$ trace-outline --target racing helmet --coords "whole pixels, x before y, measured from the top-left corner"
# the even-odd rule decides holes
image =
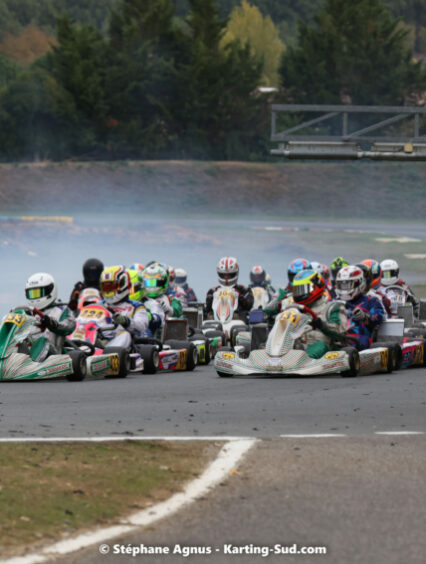
[[[91,304],[96,304],[102,300],[99,289],[88,287],[80,291],[77,309],[81,310],[84,307]]]
[[[367,292],[370,290],[372,281],[372,275],[371,268],[367,265],[362,262],[361,263],[357,263],[355,266],[359,267],[363,272],[364,273],[365,283],[365,291]]]
[[[336,293],[339,299],[346,301],[350,301],[355,299],[366,292],[366,283],[364,273],[362,269],[355,265],[348,265],[350,266],[345,266],[338,271],[336,278]]]
[[[169,274],[169,287],[172,288],[175,286],[176,280],[176,272],[173,266],[169,265],[168,265],[167,269]]]
[[[266,272],[264,268],[262,266],[258,265],[253,267],[250,272],[250,279],[251,283],[255,286],[260,286],[266,283]]]
[[[380,264],[377,260],[371,259],[366,259],[361,262],[364,264],[370,269],[371,277],[370,287],[373,289],[377,289],[380,285],[382,276],[382,272]]]
[[[336,257],[332,262],[330,266],[331,274],[333,282],[334,281],[336,281],[337,275],[340,269],[349,265],[348,261],[342,257]]]
[[[144,269],[144,268],[143,264],[134,262],[129,268],[129,270],[134,270],[142,272]]]
[[[99,287],[100,279],[101,274],[104,268],[103,263],[99,259],[95,258],[91,258],[86,260],[82,269],[85,285]]]
[[[117,304],[128,297],[131,289],[129,273],[128,273],[123,265],[118,265],[105,268],[102,272],[100,279],[100,289],[104,299],[109,305]]]
[[[142,271],[138,269],[129,267],[127,271],[129,275],[130,283],[130,290],[129,299],[136,301],[141,301],[143,297],[143,292],[144,288]]]
[[[324,278],[320,273],[312,269],[299,271],[293,279],[292,288],[293,298],[296,303],[300,303],[304,305],[309,305],[316,301],[324,294],[326,286]]]
[[[236,258],[232,257],[224,257],[219,260],[217,265],[217,269],[218,279],[219,283],[224,286],[235,286],[238,280],[239,270],[239,266]]]
[[[381,262],[380,266],[382,270],[382,278],[381,283],[385,286],[395,285],[399,278],[399,265],[395,260],[391,259],[386,259]]]
[[[143,274],[144,291],[146,296],[153,298],[157,298],[163,295],[166,291],[169,285],[169,273],[166,267],[159,263],[154,263],[144,269]]]
[[[176,277],[176,285],[184,287],[187,283],[187,272],[182,268],[177,268],[175,269]]]
[[[43,310],[53,304],[57,298],[57,286],[53,277],[47,273],[36,273],[29,277],[26,283],[25,292],[27,303],[32,307]]]
[[[288,279],[290,284],[291,284],[296,274],[301,271],[311,269],[311,262],[303,258],[296,258],[289,264],[288,271]]]

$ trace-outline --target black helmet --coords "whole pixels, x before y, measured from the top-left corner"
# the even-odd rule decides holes
[[[100,260],[95,258],[91,258],[86,261],[83,266],[83,271],[84,281],[86,285],[94,285],[97,287],[99,286],[100,278],[102,272],[104,268],[103,264]]]

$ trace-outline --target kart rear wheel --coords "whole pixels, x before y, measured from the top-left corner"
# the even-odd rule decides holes
[[[159,354],[158,349],[156,345],[151,345],[147,344],[145,345],[137,345],[136,349],[142,357],[144,363],[143,374],[155,374],[159,367]]]
[[[212,350],[211,345],[209,340],[204,334],[200,333],[196,333],[191,337],[189,339],[190,342],[198,340],[204,340],[205,350],[204,363],[202,364],[208,365],[210,362],[212,358]]]
[[[198,354],[197,349],[193,342],[189,341],[169,340],[164,343],[168,345],[173,349],[186,349],[187,353],[187,362],[186,371],[192,371],[198,363]]]
[[[107,347],[103,350],[105,354],[109,354],[114,353],[118,354],[119,358],[119,369],[118,374],[112,376],[108,376],[108,378],[125,378],[130,370],[130,358],[129,354],[127,350],[121,347]]]
[[[390,373],[393,371],[397,371],[401,368],[402,360],[402,352],[400,344],[395,342],[383,341],[378,341],[372,346],[386,347],[388,350],[388,357],[387,372]]]
[[[204,335],[209,338],[216,337],[220,337],[222,341],[222,345],[225,345],[226,343],[226,337],[224,332],[219,330],[216,330],[210,329],[205,331]]]
[[[360,369],[360,360],[358,351],[353,347],[345,347],[341,349],[348,354],[349,360],[349,369],[340,373],[342,377],[357,377]]]
[[[70,351],[67,355],[71,358],[72,362],[73,373],[67,376],[67,380],[72,382],[81,381],[85,379],[87,372],[87,366],[86,362],[87,356],[83,351],[76,350],[74,351]]]

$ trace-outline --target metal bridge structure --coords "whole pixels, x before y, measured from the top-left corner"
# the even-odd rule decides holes
[[[426,161],[426,107],[418,106],[380,106],[272,104],[271,142],[278,142],[278,148],[272,149],[270,154],[293,159],[346,159],[353,160],[365,158],[379,160]],[[285,113],[287,118],[293,114],[293,121],[299,121],[296,125],[279,130],[279,122]],[[311,119],[306,119],[306,114],[315,114]],[[403,132],[398,135],[398,128]]]

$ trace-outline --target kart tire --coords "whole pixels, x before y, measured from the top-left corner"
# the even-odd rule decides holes
[[[73,373],[67,376],[67,380],[74,382],[81,381],[85,379],[87,372],[87,366],[86,362],[87,356],[83,351],[75,350],[76,351],[71,351],[67,354],[71,359],[72,363]]]
[[[200,334],[196,333],[191,337],[189,339],[190,342],[198,340],[202,340],[204,341],[205,349],[205,355],[203,364],[207,366],[210,362],[212,358],[212,350],[211,345],[209,340],[204,334],[200,333]]]
[[[236,339],[237,335],[241,332],[247,332],[251,329],[246,325],[239,325],[237,326],[232,328],[230,334],[230,342],[232,346],[236,346]]]
[[[212,329],[218,331],[222,331],[223,327],[221,322],[212,320],[208,320],[203,322],[202,327],[203,330],[208,329]]]
[[[397,371],[401,368],[402,360],[402,352],[401,347],[399,343],[386,341],[381,341],[383,342],[378,341],[372,346],[379,346],[388,348],[388,361],[387,372],[390,373],[393,371]]]
[[[349,364],[350,366],[348,370],[341,372],[341,377],[357,377],[360,369],[360,361],[359,354],[356,348],[352,347],[345,347],[341,349],[348,354],[349,360]]]
[[[186,371],[192,371],[198,363],[198,352],[196,347],[193,342],[189,341],[169,340],[164,343],[168,345],[173,349],[187,349],[187,364]]]
[[[114,353],[118,354],[119,358],[119,371],[117,375],[111,376],[107,376],[107,378],[125,378],[130,370],[130,363],[131,365],[130,357],[128,352],[125,348],[119,347],[106,347],[104,350],[104,354],[109,354]]]
[[[208,329],[210,330],[206,330],[204,334],[207,337],[221,337],[222,341],[222,345],[225,345],[226,343],[226,337],[224,332],[222,331],[216,330],[212,330]]]
[[[159,356],[158,347],[155,345],[144,344],[146,345],[137,345],[136,350],[141,356],[144,362],[143,374],[154,374],[158,371],[160,361]]]

